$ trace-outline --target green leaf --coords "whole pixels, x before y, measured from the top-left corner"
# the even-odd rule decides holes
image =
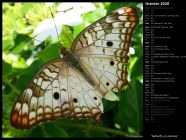
[[[106,10],[105,9],[97,8],[95,11],[84,14],[83,18],[84,20],[85,21],[91,23],[89,24],[93,23],[106,15]]]
[[[24,51],[24,48],[26,44],[29,40],[30,39],[26,36],[21,34],[17,34],[15,37],[14,42],[15,42],[14,46],[11,50],[12,53],[17,54],[22,53],[20,52]]]
[[[84,29],[85,29],[86,25],[85,22],[79,25],[74,27],[73,36],[75,39],[77,37],[80,32]]]
[[[60,58],[59,52],[60,50],[60,46],[55,45],[51,45],[49,46],[43,50],[41,51],[37,54],[39,58],[45,62],[47,62],[51,60]]]
[[[12,67],[9,63],[6,63],[3,59],[3,76],[5,76],[11,73]]]
[[[134,65],[131,70],[131,78],[133,78],[137,77],[142,76],[143,72],[143,57],[141,53],[140,56],[138,55],[139,56],[135,58],[137,59]]]
[[[30,137],[34,137],[38,138],[41,137],[45,137],[45,135],[43,131],[42,127],[38,126],[36,127],[34,127],[28,135]]]
[[[14,45],[13,37],[11,36],[3,36],[3,51],[9,51],[9,49],[11,49]]]
[[[70,134],[70,137],[74,138],[78,138],[85,137],[85,132],[84,132],[80,129],[73,129],[72,127],[71,131],[72,130]]]
[[[108,138],[109,137],[105,132],[99,131],[90,131],[87,135],[87,137],[100,138]]]
[[[25,14],[32,8],[33,8],[33,3],[23,3],[21,9],[22,13]]]
[[[73,37],[75,37],[73,38],[77,37],[78,34],[82,31],[89,25],[93,23],[99,19],[105,16],[106,14],[106,10],[98,8],[95,10],[95,11],[87,13],[83,15],[83,21],[84,21],[83,23],[79,25],[74,27]]]
[[[62,137],[66,138],[69,137],[66,131],[60,127],[58,127],[60,126],[52,122],[47,122],[47,124],[44,124],[45,126],[43,130],[44,130],[44,132],[47,136],[48,137]]]
[[[106,112],[112,109],[116,106],[116,102],[114,101],[109,101],[103,98],[102,100],[104,107],[104,112]]]
[[[131,86],[131,88],[128,88],[128,92],[124,94],[121,95],[121,99],[119,103],[118,110],[118,112],[116,116],[115,117],[116,122],[119,124],[123,125],[123,129],[124,128],[130,127],[134,129],[138,132],[142,131],[143,121],[143,87],[142,83],[141,83],[137,80],[136,79],[132,79]]]
[[[16,87],[22,91],[24,90],[29,81],[31,81],[34,76],[42,67],[44,65],[42,61],[41,60],[37,60],[35,61],[26,69],[18,69],[15,71],[20,71],[18,76],[20,77],[15,82]]]
[[[133,2],[119,2],[115,3],[117,2],[113,2],[109,5],[111,6],[108,8],[108,13],[109,13],[119,8],[131,6],[134,6],[134,8],[137,3]]]
[[[72,33],[69,27],[67,26],[63,26],[62,28],[62,32],[59,37],[60,37],[60,41],[62,41],[62,43],[64,46],[63,47],[70,49],[72,45],[74,39],[72,35]]]

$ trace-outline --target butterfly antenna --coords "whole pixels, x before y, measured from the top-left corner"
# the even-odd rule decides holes
[[[43,42],[35,38],[38,36],[36,35],[34,36],[30,38],[30,37],[25,37],[30,40],[30,41],[27,42],[26,44],[32,43],[31,42],[36,40],[37,41],[42,43]],[[22,35],[24,37],[26,36]]]
[[[55,28],[57,35],[59,43],[62,45],[60,40],[58,31],[57,30],[57,26],[54,19],[54,16],[51,10],[50,10],[52,18],[54,22]]]
[[[35,38],[38,36],[36,35],[32,37],[32,40],[35,40],[42,43],[43,42]]]

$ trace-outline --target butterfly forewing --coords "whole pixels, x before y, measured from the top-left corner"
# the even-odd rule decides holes
[[[79,71],[79,70],[70,65],[66,62],[60,59],[61,60],[55,60],[50,62],[43,67],[36,75],[18,99],[12,111],[11,118],[11,123],[13,127],[20,128],[29,128],[43,121],[50,120],[54,119],[60,116],[72,118],[79,118],[88,117],[96,119],[97,121],[101,121],[99,117],[102,112],[103,114],[103,106],[101,101],[102,97],[95,89],[91,84],[86,81],[86,80]]]
[[[128,84],[127,77],[127,68],[123,64],[128,63],[128,56],[129,48],[131,45],[131,40],[132,34],[138,22],[138,18],[137,9],[130,7],[125,7],[121,8],[106,16],[89,26],[79,34],[73,44],[73,53],[78,56],[80,60],[80,64],[88,75],[92,78],[95,83],[97,83],[97,86],[104,95],[104,99],[105,98],[109,100],[117,100],[114,93],[122,90],[124,86]]]

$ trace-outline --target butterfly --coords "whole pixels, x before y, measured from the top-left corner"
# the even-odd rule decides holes
[[[99,122],[101,119],[101,115],[103,112],[103,107],[102,98],[112,101],[117,100],[116,92],[122,91],[125,86],[128,85],[127,76],[127,68],[123,65],[128,62],[128,56],[129,48],[131,45],[131,40],[133,32],[138,22],[138,14],[137,9],[130,7],[123,7],[116,10],[87,27],[81,32],[79,34],[73,42],[71,50],[68,50],[64,48],[61,49],[62,58],[50,61],[42,67],[28,84],[26,88],[18,98],[12,110],[10,120],[12,126],[21,129],[28,129],[42,122],[49,120],[53,120],[60,117],[74,118],[78,119],[83,118],[91,118]]]

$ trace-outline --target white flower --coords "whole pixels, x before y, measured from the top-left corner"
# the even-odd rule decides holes
[[[73,3],[66,2],[61,4],[57,7],[57,11],[63,11],[71,9],[73,12],[73,9],[75,13],[81,15],[81,14],[96,10],[96,8],[94,4],[90,3],[83,2],[79,3],[73,2],[75,3]]]
[[[83,14],[92,11],[96,9],[94,5],[90,3],[63,3],[56,9],[59,11],[63,11],[56,14],[54,18],[51,18],[43,20],[36,28],[33,33],[36,37],[34,43],[35,46],[39,45],[41,43],[49,36],[50,36],[55,39],[56,37],[57,39],[58,34],[60,34],[62,30],[62,25],[75,26],[76,26],[82,23],[83,21],[82,17],[81,19],[81,14]],[[65,10],[69,10],[65,12],[64,12]],[[57,29],[57,33],[56,31]]]
[[[72,26],[76,26],[82,23],[83,21],[83,19],[73,11],[74,12],[71,11],[70,11],[63,13],[64,12],[58,13],[56,14],[55,17],[59,23],[63,24],[64,25]]]
[[[45,2],[45,4],[47,7],[51,7],[54,3],[55,2]]]
[[[53,37],[51,38],[55,38],[57,37],[57,33],[59,34],[61,32],[62,28],[61,24],[58,24],[60,23],[56,21],[58,20],[54,19],[50,18],[50,19],[43,20],[37,27],[34,31],[33,34],[33,35],[37,35],[37,37],[36,37],[34,42],[34,46],[36,46],[40,44],[49,36]],[[56,28],[55,26],[56,23]],[[56,30],[57,28],[57,32]]]
[[[135,52],[134,48],[130,47],[129,49],[129,53],[132,55],[136,53]]]

